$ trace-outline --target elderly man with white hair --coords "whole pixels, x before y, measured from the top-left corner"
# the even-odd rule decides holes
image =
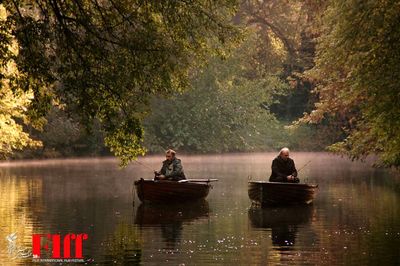
[[[272,172],[269,181],[272,182],[286,182],[299,183],[300,180],[297,177],[297,172],[294,161],[290,158],[289,157],[289,149],[285,147],[281,149],[279,155],[273,160],[272,165]]]

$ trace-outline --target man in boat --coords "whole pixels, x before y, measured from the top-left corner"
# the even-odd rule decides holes
[[[182,165],[180,159],[176,158],[176,153],[174,150],[170,149],[166,151],[166,159],[163,163],[162,167],[160,171],[154,171],[155,175],[155,180],[168,180],[177,181],[181,180],[186,179],[184,173]]]
[[[279,155],[273,160],[272,165],[272,172],[269,181],[272,182],[284,182],[299,183],[300,180],[297,177],[297,170],[296,170],[294,161],[290,158],[289,157],[289,149],[285,147],[281,149]]]

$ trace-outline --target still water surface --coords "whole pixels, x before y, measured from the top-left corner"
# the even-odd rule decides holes
[[[218,178],[206,200],[198,203],[185,202],[179,205],[161,206],[142,204],[132,192],[133,181],[140,178],[152,178],[152,172],[136,162],[121,171],[115,159],[75,159],[4,163],[0,164],[0,265],[32,265],[32,259],[13,258],[7,253],[8,243],[5,237],[16,232],[18,247],[32,249],[31,236],[35,233],[88,233],[89,239],[84,242],[83,253],[89,264],[100,265],[322,265],[400,265],[400,180],[395,173],[387,170],[371,168],[368,164],[351,161],[323,153],[291,153],[299,169],[311,159],[311,163],[300,172],[301,180],[319,184],[318,196],[312,205],[295,207],[258,209],[252,208],[247,193],[247,183],[249,175],[254,180],[266,180],[270,173],[270,164],[275,155],[270,153],[198,156],[181,156],[186,174],[191,178]],[[154,156],[139,160],[153,169],[160,168],[162,157]],[[57,264],[37,263],[37,265],[53,265]]]

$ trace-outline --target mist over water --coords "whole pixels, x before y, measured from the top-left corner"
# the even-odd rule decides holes
[[[117,160],[109,158],[76,159],[13,162],[0,164],[0,265],[23,265],[32,264],[31,259],[11,258],[7,252],[8,244],[6,238],[11,233],[17,233],[17,244],[22,247],[32,248],[32,234],[45,234],[88,233],[89,239],[84,242],[83,251],[85,259],[92,259],[91,264],[150,265],[322,265],[400,265],[400,178],[390,170],[372,168],[367,163],[355,162],[325,153],[301,153],[291,152],[298,169],[311,160],[299,174],[301,181],[319,184],[318,196],[311,206],[303,206],[259,209],[253,208],[247,194],[247,184],[249,177],[253,180],[267,180],[270,174],[270,165],[276,153],[257,153],[195,156],[177,156],[182,160],[186,175],[190,178],[219,178],[205,201],[165,206],[142,204],[132,190],[134,180],[141,178],[152,178],[152,172],[147,168],[159,170],[163,156],[151,156],[139,159],[142,164],[133,163],[124,169],[119,169]]]

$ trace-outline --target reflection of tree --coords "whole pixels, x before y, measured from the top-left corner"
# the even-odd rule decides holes
[[[399,181],[397,177],[393,178],[389,173],[380,169],[370,170],[364,165],[364,169],[357,168],[357,178],[349,178],[345,182],[337,178],[328,179],[334,176],[329,168],[326,172],[332,175],[324,177],[331,182],[321,194],[324,206],[331,206],[323,211],[323,217],[319,214],[313,224],[319,239],[319,245],[324,248],[324,252],[321,256],[321,261],[330,261],[332,265],[341,263],[347,265],[400,265],[400,258],[399,254],[400,239],[398,235],[400,224],[400,205],[398,204],[400,196],[394,188]],[[347,168],[332,172],[337,176],[354,177],[354,170]],[[345,249],[345,254],[341,251]]]
[[[306,205],[304,206],[294,206],[278,208],[255,208],[249,209],[248,215],[253,228],[270,228],[271,232],[272,244],[277,247],[277,250],[282,251],[292,250],[295,242],[298,225],[308,223],[312,215],[313,205]]]
[[[100,165],[90,160],[81,160],[56,160],[13,163],[9,168],[0,168],[0,212],[2,219],[2,224],[10,224],[9,228],[2,232],[0,227],[0,232],[4,237],[8,234],[16,232],[21,240],[18,244],[25,247],[30,247],[32,233],[59,233],[63,235],[72,232],[84,232],[89,234],[89,239],[83,243],[83,254],[85,259],[94,261],[103,265],[103,260],[109,262],[113,259],[117,261],[123,260],[128,262],[134,259],[128,257],[139,253],[131,250],[127,239],[123,239],[123,235],[135,239],[136,234],[132,229],[120,224],[121,216],[126,213],[132,213],[132,205],[124,203],[130,202],[129,192],[123,189],[130,185],[130,181],[123,182],[117,181],[113,176],[99,180],[99,176],[106,171],[116,172],[116,161],[107,159],[102,160]],[[0,250],[7,250],[3,236],[0,240]],[[3,265],[1,260],[4,256],[0,253],[0,265]],[[125,229],[117,228],[116,226],[126,227]],[[52,256],[46,251],[45,256]],[[122,242],[117,242],[119,238]]]
[[[104,264],[133,265],[140,265],[141,258],[142,254],[141,243],[139,237],[138,230],[133,225],[126,223],[121,223],[117,225],[115,233],[106,240],[108,244],[106,250],[106,255],[104,255],[104,260],[101,262]]]
[[[43,211],[43,203],[41,199],[36,196],[42,194],[43,186],[42,180],[35,177],[29,179],[21,178],[13,174],[5,167],[0,170],[0,215],[1,219],[0,234],[0,265],[13,265],[22,264],[26,265],[31,259],[31,236],[34,231],[34,225],[38,222],[35,217],[35,213]]]
[[[162,236],[166,244],[168,249],[174,248],[175,244],[180,240],[184,222],[189,222],[204,217],[208,217],[209,213],[208,201],[199,201],[191,203],[166,205],[168,204],[159,204],[155,205],[151,204],[141,204],[138,208],[136,213],[135,222],[137,224],[141,227],[152,227],[156,226],[161,228]]]

